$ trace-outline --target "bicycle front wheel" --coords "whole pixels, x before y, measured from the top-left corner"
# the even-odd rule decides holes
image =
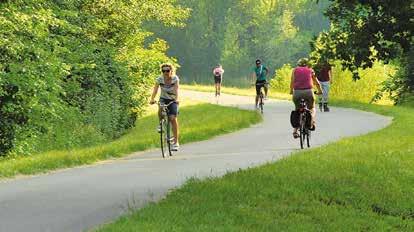
[[[259,98],[260,101],[259,106],[260,104],[260,109],[262,115],[263,113],[263,107],[264,109],[263,105],[264,107],[263,97],[263,93],[260,94],[260,100]]]
[[[166,136],[165,138],[168,149],[168,152],[169,156],[172,156],[172,143],[173,137],[171,135],[171,127],[172,129],[171,122],[168,120],[167,119],[166,126]]]
[[[162,119],[160,122],[160,129],[161,127],[160,136],[160,144],[162,156],[164,158],[166,158],[167,154],[168,146],[165,139],[166,135],[165,124],[166,124],[165,119]]]

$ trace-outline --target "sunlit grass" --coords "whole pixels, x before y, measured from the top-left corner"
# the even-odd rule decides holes
[[[225,93],[234,95],[251,96],[255,96],[255,88],[244,88],[226,87],[222,87],[222,92]],[[181,85],[182,89],[198,91],[205,92],[215,92],[215,87],[212,85],[200,85],[196,84],[194,85]],[[292,96],[288,93],[279,92],[276,90],[271,88],[269,91],[269,95],[267,95],[271,98],[283,100],[289,100],[289,102],[292,98]],[[386,98],[384,98],[372,104],[379,105],[393,105],[393,103],[390,99]],[[337,101],[342,101],[347,100],[342,97],[331,96],[331,103],[335,103]],[[359,101],[359,102],[364,103],[366,103],[370,101],[364,98]],[[351,100],[353,99],[348,99]]]
[[[228,87],[223,86],[221,89],[222,94],[223,93],[235,95],[251,96],[255,96],[256,94],[255,87],[248,88],[244,88]],[[198,91],[205,92],[215,92],[215,87],[212,85],[183,85],[183,84],[179,86],[183,89]],[[286,100],[290,100],[292,96],[288,93],[282,93],[270,90],[269,93],[269,97],[279,99]]]
[[[165,200],[151,204],[141,210],[120,218],[114,223],[103,227],[100,231],[414,231],[414,109],[406,107],[381,106],[336,101],[337,105],[356,108],[394,117],[392,125],[382,130],[358,137],[345,139],[322,147],[301,152],[272,164],[228,174],[222,178],[214,178],[203,180],[192,179],[181,188],[170,193]]]
[[[52,151],[36,155],[16,158],[0,160],[0,178],[11,177],[21,174],[33,174],[63,168],[93,163],[102,160],[124,156],[136,151],[140,151],[152,148],[157,148],[159,145],[159,134],[155,132],[158,121],[157,117],[154,113],[156,109],[155,106],[149,111],[153,113],[138,120],[135,128],[131,129],[126,135],[112,142],[91,147],[62,151]],[[180,114],[179,118],[181,131],[181,143],[186,143],[194,141],[204,140],[220,134],[231,132],[251,125],[262,120],[256,112],[208,104],[190,105],[184,101],[183,105],[188,105],[180,109]],[[211,112],[206,115],[205,112]],[[199,115],[203,115],[202,119]]]

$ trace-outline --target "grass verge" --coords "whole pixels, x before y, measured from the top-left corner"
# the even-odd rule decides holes
[[[170,193],[167,198],[121,218],[114,223],[103,227],[99,231],[313,231],[414,231],[414,108],[383,106],[336,101],[336,105],[369,111],[393,117],[394,121],[389,127],[367,135],[349,138],[321,147],[301,152],[272,164],[228,174],[221,178],[214,178],[203,180],[191,180],[182,187]]]
[[[159,136],[155,130],[158,120],[156,115],[152,114],[144,117],[138,120],[135,128],[131,129],[126,135],[112,142],[92,147],[67,151],[51,151],[46,153],[30,156],[0,160],[0,178],[12,177],[21,174],[25,175],[39,173],[57,169],[93,163],[98,161],[116,157],[121,157],[136,151],[141,151],[147,149],[159,147]],[[181,138],[180,143],[186,143],[196,141],[205,140],[217,135],[231,132],[239,129],[244,128],[261,121],[261,117],[256,112],[208,104],[198,104],[200,105],[187,106],[180,109],[180,118]],[[211,112],[206,115],[205,112]]]
[[[224,93],[236,95],[249,96],[256,96],[255,87],[247,88],[225,87],[223,86],[221,89],[221,92]],[[180,84],[180,88],[188,90],[191,90],[205,92],[210,92],[214,93],[216,88],[212,85],[186,85]],[[269,90],[269,97],[284,100],[291,100],[292,96],[289,94],[282,93]]]

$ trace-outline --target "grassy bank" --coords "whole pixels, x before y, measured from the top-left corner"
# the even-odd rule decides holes
[[[255,88],[256,87],[246,88],[226,87],[222,86],[221,91],[223,93],[236,95],[249,96],[254,96],[256,95]],[[180,84],[180,88],[188,90],[191,90],[205,92],[210,92],[214,93],[216,88],[212,85],[186,85]],[[274,98],[285,100],[291,100],[291,95],[287,93],[283,93],[274,91],[269,91],[269,97]]]
[[[56,169],[88,164],[115,157],[121,157],[136,151],[141,151],[147,149],[159,147],[159,137],[155,130],[158,120],[156,115],[152,114],[137,121],[135,128],[119,139],[109,143],[91,147],[67,151],[53,151],[37,155],[15,158],[11,158],[0,160],[0,178],[11,177],[21,174],[34,174]],[[181,143],[186,143],[194,141],[204,140],[220,134],[231,132],[251,125],[260,121],[260,116],[255,112],[208,104],[200,104],[191,106],[183,107],[180,112]],[[203,115],[202,120],[199,115]],[[211,112],[206,115],[205,112]]]
[[[223,177],[204,180],[191,180],[183,187],[170,193],[166,199],[156,204],[151,204],[143,209],[121,218],[113,224],[106,226],[100,231],[314,231],[414,231],[414,116],[414,108],[383,106],[336,101],[336,105],[355,108],[394,117],[392,125],[382,130],[362,136],[346,139],[318,148],[298,153],[273,164],[229,174]]]

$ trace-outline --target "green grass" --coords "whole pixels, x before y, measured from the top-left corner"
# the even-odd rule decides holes
[[[255,96],[256,94],[255,87],[248,88],[244,88],[228,87],[222,86],[221,91],[223,93],[225,93],[234,95],[251,96]],[[198,91],[205,92],[210,92],[214,93],[216,88],[212,85],[185,85],[181,84],[180,87],[182,89]],[[269,91],[269,97],[274,98],[285,100],[291,100],[292,96],[290,94],[286,93],[282,93],[270,90]]]
[[[51,151],[46,153],[30,156],[15,158],[11,158],[0,160],[0,178],[12,177],[21,174],[25,175],[39,173],[62,168],[94,163],[98,161],[112,158],[125,156],[133,152],[159,147],[159,136],[155,131],[158,120],[156,115],[152,114],[144,117],[138,120],[135,128],[131,129],[128,133],[119,139],[109,143],[87,148],[62,151]],[[179,119],[181,131],[181,136],[180,143],[186,143],[196,141],[205,140],[217,135],[231,132],[239,129],[244,128],[261,121],[261,117],[255,112],[233,108],[207,104],[200,104],[181,108]],[[209,111],[209,114],[204,113]]]
[[[336,101],[336,105],[370,111],[393,117],[393,123],[385,129],[362,136],[346,139],[321,147],[297,153],[278,162],[259,167],[228,174],[221,178],[214,178],[203,180],[193,179],[180,188],[168,194],[167,198],[158,203],[153,203],[140,210],[118,219],[115,223],[104,226],[100,231],[414,231],[414,108],[404,107],[382,106]]]

